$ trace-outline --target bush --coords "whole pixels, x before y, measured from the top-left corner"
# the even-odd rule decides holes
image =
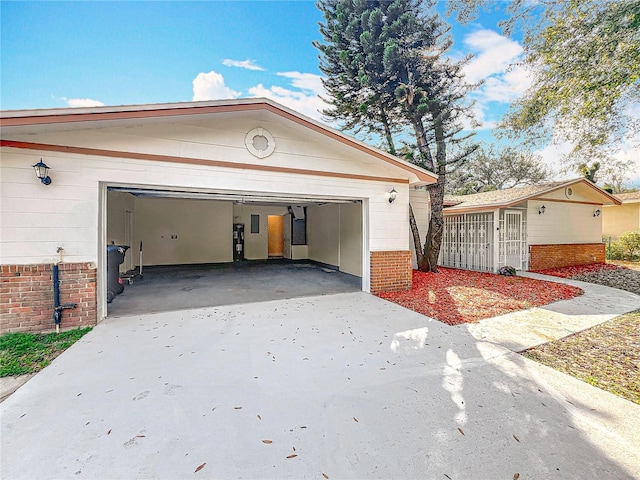
[[[624,251],[620,243],[616,240],[617,241],[611,241],[607,242],[607,253],[606,258],[609,260],[624,260]]]
[[[616,243],[620,243],[620,248],[623,250],[624,254],[629,260],[633,260],[636,255],[640,255],[640,231],[629,231],[631,232],[626,232],[621,235]]]
[[[603,240],[607,246],[606,254],[607,260],[630,260],[632,261],[640,259],[640,232],[636,231],[624,232],[617,240],[612,240],[611,237],[603,238]]]

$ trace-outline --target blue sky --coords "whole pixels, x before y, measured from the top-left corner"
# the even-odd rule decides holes
[[[322,120],[318,110],[324,106],[318,95],[323,93],[316,49],[310,42],[321,39],[317,24],[323,19],[313,1],[291,1],[97,2],[89,1],[63,2],[1,1],[1,83],[0,106],[1,110],[174,102],[262,96],[268,97],[306,115]],[[475,55],[465,70],[469,81],[485,80],[485,85],[472,95],[477,102],[476,115],[483,124],[478,137],[489,141],[492,126],[498,121],[510,102],[523,92],[529,84],[529,76],[522,68],[507,69],[521,58],[522,48],[517,39],[503,37],[497,25],[503,13],[499,11],[482,15],[469,26],[453,24],[454,44],[452,56]],[[553,165],[562,149],[562,145],[540,151],[548,164]]]

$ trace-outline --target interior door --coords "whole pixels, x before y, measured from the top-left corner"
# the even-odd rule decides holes
[[[268,257],[282,257],[284,253],[284,217],[279,215],[268,215]]]

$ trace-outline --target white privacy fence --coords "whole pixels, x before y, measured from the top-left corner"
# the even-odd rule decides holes
[[[526,211],[522,210],[503,210],[499,211],[497,226],[495,221],[496,217],[495,212],[483,213],[474,213],[445,216],[445,220],[442,243],[439,260],[441,266],[480,271],[496,271],[499,267],[507,265],[512,266],[518,270],[527,270]]]
[[[465,214],[445,216],[445,223],[439,261],[440,265],[444,266],[471,270],[486,271],[493,271],[494,267],[494,217],[493,213],[479,213],[477,214]]]

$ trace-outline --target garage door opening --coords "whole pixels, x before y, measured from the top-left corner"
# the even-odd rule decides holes
[[[137,273],[142,265],[143,279],[134,276],[131,286],[124,282],[125,291],[104,307],[108,315],[122,315],[155,311],[163,311],[355,291],[366,289],[365,267],[368,263],[363,232],[363,202],[358,199],[317,198],[238,193],[170,190],[166,188],[144,188],[129,186],[108,186],[106,194],[106,227],[103,233],[104,245],[130,245],[118,274]],[[138,255],[138,244],[143,244],[142,254]]]

